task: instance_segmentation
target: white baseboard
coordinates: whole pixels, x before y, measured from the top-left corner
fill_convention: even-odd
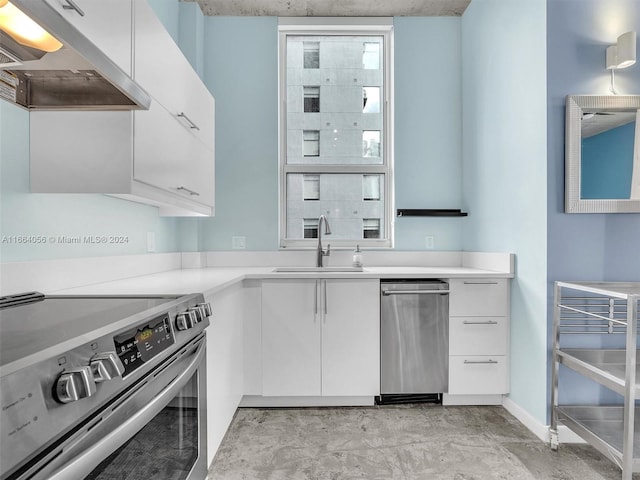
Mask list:
[[[541,423],[525,410],[508,397],[505,397],[503,401],[503,407],[535,435],[545,443],[550,443],[550,426]],[[587,443],[580,437],[568,428],[562,425],[558,426],[558,436],[559,443]]]
[[[489,405],[502,405],[503,401],[503,395],[455,395],[443,394],[442,404],[445,406],[458,406]]]
[[[245,395],[240,403],[240,407],[315,407],[338,406],[370,406],[374,405],[374,396],[338,397],[305,396],[295,397],[285,397],[249,395]]]

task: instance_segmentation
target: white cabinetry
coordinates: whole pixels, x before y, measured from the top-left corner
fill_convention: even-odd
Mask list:
[[[379,280],[304,279],[300,280],[265,280],[262,284],[262,395],[283,397],[298,396],[348,397],[353,396],[370,396],[372,401],[379,392]]]
[[[449,283],[450,289],[449,371],[449,401],[453,395],[501,395],[509,392],[508,346],[509,330],[509,304],[508,281],[504,279],[451,279]]]
[[[102,33],[91,36],[99,47],[109,43],[109,28],[128,39],[128,58],[114,59],[119,64],[128,62],[127,72],[132,71],[131,60],[133,51],[133,78],[153,97],[149,110],[117,112],[63,112],[43,111],[31,112],[30,122],[31,164],[31,191],[41,193],[103,193],[160,207],[160,215],[214,215],[214,100],[155,15],[146,0],[133,0],[134,21],[132,26],[131,0],[126,0],[130,4],[126,16],[119,10],[123,23],[128,26],[128,35],[120,31],[123,27],[111,14],[101,17]],[[94,0],[85,0],[87,7],[93,8]],[[106,52],[116,49],[116,41]],[[54,4],[63,0],[46,0]],[[116,0],[116,6],[125,0]]]
[[[132,0],[74,0],[74,4],[78,7],[80,11],[70,7],[69,3],[65,0],[43,0],[57,11],[70,24],[78,30],[103,52],[127,74],[132,75]]]

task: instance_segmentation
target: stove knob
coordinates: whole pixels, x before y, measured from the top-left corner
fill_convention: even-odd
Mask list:
[[[96,386],[91,366],[85,366],[68,370],[62,373],[56,382],[55,391],[55,398],[61,403],[69,403],[87,397],[94,395],[96,391]]]
[[[96,383],[98,383],[110,380],[115,377],[121,377],[125,369],[120,359],[115,352],[105,352],[96,355],[90,360],[90,364]]]
[[[176,326],[177,330],[181,331],[190,328],[189,320],[188,320],[190,316],[189,312],[184,312],[176,315]]]
[[[176,319],[176,326],[178,330],[185,330],[194,327],[198,321],[196,316],[196,312],[192,311],[192,309],[187,310],[187,311],[177,314]]]
[[[200,322],[204,320],[204,318],[202,312],[200,308],[196,306],[192,307],[191,307],[187,310],[190,312],[194,315],[195,319],[194,325],[192,326],[195,326],[195,324]]]
[[[203,310],[205,318],[210,316],[212,315],[212,311],[210,303],[206,302],[207,303],[201,303],[197,304],[197,307],[201,308],[201,310]]]

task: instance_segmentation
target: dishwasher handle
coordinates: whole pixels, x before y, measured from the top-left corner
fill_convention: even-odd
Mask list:
[[[423,295],[447,294],[451,292],[448,290],[383,290],[382,293],[384,296],[397,295],[416,295],[414,294]]]

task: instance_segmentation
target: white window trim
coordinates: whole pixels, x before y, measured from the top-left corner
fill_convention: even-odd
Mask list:
[[[393,156],[394,149],[393,74],[393,17],[280,17],[278,21],[278,48],[279,120],[278,124],[279,152],[279,236],[280,248],[305,249],[316,248],[317,241],[313,239],[291,240],[286,239],[286,177],[288,173],[359,173],[384,174],[385,218],[383,224],[387,239],[368,239],[334,240],[327,236],[327,242],[335,249],[351,249],[356,242],[364,247],[389,248],[394,247],[395,206]],[[375,35],[384,37],[384,92],[383,127],[384,125],[383,157],[385,165],[355,165],[351,166],[331,165],[286,165],[287,132],[285,127],[287,110],[286,93],[286,35],[310,35]]]

